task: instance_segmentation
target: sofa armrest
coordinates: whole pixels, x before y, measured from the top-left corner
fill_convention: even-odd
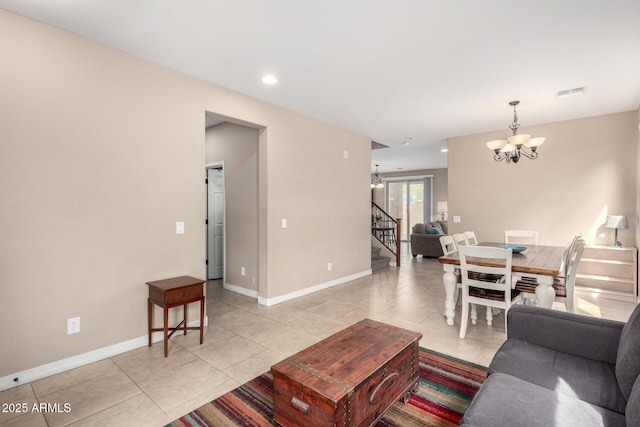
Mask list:
[[[508,338],[516,338],[534,344],[562,352],[594,360],[615,364],[620,336],[624,323],[616,321],[591,317],[532,306],[525,306],[515,305],[508,311],[507,332]]]

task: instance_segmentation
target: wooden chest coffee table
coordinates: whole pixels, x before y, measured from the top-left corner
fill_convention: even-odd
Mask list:
[[[410,392],[417,389],[419,377],[419,349],[418,344],[421,334],[368,319],[365,319],[272,366],[274,389],[274,419],[280,426],[369,426],[379,419],[394,402],[401,398],[408,399]]]

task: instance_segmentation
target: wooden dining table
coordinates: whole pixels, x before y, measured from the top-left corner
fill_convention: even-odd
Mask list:
[[[561,276],[561,269],[566,248],[561,246],[528,245],[526,250],[512,255],[512,271],[514,276],[527,277],[534,277],[538,284],[535,290],[538,305],[542,307],[551,308],[555,298],[555,291],[552,285],[555,277]],[[444,269],[443,279],[446,296],[445,301],[445,312],[447,325],[454,325],[455,311],[455,302],[454,297],[460,273],[460,259],[457,251],[449,255],[438,257]],[[482,242],[479,246],[501,247],[504,243]],[[485,265],[498,266],[502,265],[496,259],[496,264],[489,263]]]

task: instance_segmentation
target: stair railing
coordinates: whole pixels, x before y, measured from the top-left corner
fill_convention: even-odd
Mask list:
[[[372,202],[371,213],[371,225],[372,235],[396,257],[396,265],[400,267],[400,256],[401,218],[397,218],[395,219],[374,202]]]

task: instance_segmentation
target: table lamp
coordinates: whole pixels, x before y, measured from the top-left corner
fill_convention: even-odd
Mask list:
[[[437,211],[440,213],[442,221],[445,221],[447,212],[447,206],[448,202],[446,201],[438,201],[437,204]]]
[[[611,247],[621,247],[622,245],[620,241],[618,241],[618,229],[627,229],[628,227],[627,217],[623,215],[608,215],[605,225],[606,228],[611,228],[615,229],[615,233],[614,242]]]

